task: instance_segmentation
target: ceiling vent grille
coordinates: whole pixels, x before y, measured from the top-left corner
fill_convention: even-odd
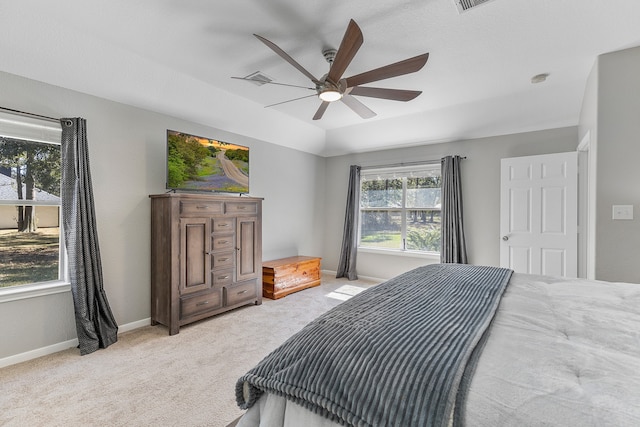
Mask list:
[[[492,1],[490,0],[454,0],[458,9],[459,13],[465,12],[466,11],[472,8],[480,5],[487,2]]]
[[[257,71],[243,78],[259,86],[269,83],[273,81],[273,79],[272,79],[263,73],[259,71]]]

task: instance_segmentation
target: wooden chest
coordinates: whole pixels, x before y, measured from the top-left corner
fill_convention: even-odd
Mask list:
[[[321,258],[317,257],[301,256],[295,256],[287,258],[270,261],[263,263],[263,297],[274,299],[281,298],[291,293],[304,289],[320,285],[320,264]]]

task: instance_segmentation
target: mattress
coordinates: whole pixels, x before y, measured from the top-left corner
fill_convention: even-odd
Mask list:
[[[456,421],[457,425],[482,426],[640,426],[640,302],[640,285],[514,274],[503,296],[470,384],[462,419]],[[271,394],[265,394],[250,408],[237,425],[241,427],[267,426],[272,427],[333,427],[341,425],[308,411],[300,405]]]

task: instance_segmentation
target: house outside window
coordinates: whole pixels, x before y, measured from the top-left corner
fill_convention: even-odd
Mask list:
[[[392,168],[366,169],[361,170],[360,198],[359,248],[431,254],[439,254],[441,235],[441,169],[439,163]]]
[[[59,283],[65,280],[65,261],[62,240],[60,210],[60,177],[61,171],[60,124],[11,114],[0,113],[0,294],[9,289],[15,289],[31,285]]]

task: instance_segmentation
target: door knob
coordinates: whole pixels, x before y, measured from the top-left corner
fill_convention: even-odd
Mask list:
[[[509,240],[509,236],[507,235],[503,236],[502,239],[503,241],[507,241]]]

